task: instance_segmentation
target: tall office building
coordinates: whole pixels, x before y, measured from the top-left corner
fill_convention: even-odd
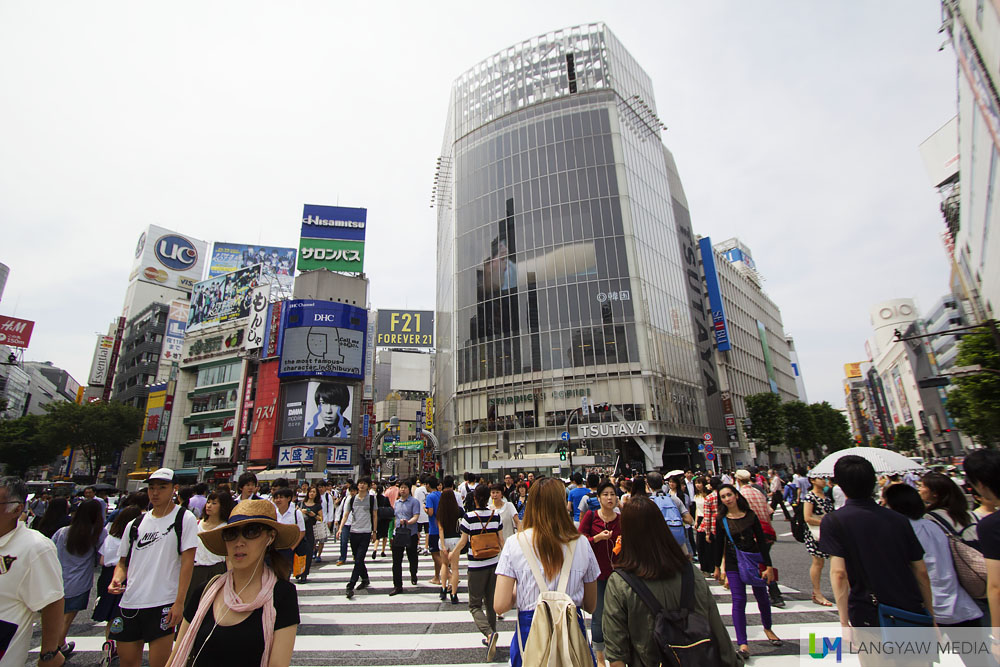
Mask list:
[[[684,466],[698,462],[697,445],[706,429],[722,442],[725,437],[695,244],[673,159],[662,143],[651,81],[606,25],[590,24],[547,33],[499,52],[460,75],[453,85],[435,189],[438,212],[437,345],[435,391],[438,411],[435,425],[446,471],[485,470],[490,458],[527,457],[556,451],[565,430],[575,445],[583,438],[597,465],[617,459],[633,467]],[[589,407],[606,403],[612,408],[591,415]]]

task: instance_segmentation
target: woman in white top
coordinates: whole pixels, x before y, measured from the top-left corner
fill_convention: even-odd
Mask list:
[[[560,480],[553,478],[543,478],[534,480],[527,503],[524,519],[516,539],[506,540],[498,562],[494,609],[499,616],[515,606],[518,612],[517,628],[510,650],[511,667],[521,667],[520,645],[527,640],[540,591],[528,559],[537,563],[543,574],[548,590],[557,590],[564,561],[568,554],[572,554],[565,592],[579,608],[591,613],[595,610],[597,601],[597,581],[600,575],[600,567],[586,537],[579,534],[565,508],[565,488]],[[530,544],[530,555],[525,553],[525,546]],[[579,614],[580,625],[583,629],[583,617]]]
[[[502,523],[502,532],[504,541],[511,538],[520,524],[518,514],[512,502],[507,501],[504,496],[504,491],[503,484],[497,483],[490,486],[490,500],[487,508],[496,511]]]
[[[191,583],[188,588],[188,598],[189,600],[194,590],[217,575],[224,574],[227,569],[225,556],[218,555],[208,550],[204,543],[199,540],[196,551],[195,562],[191,579]],[[219,527],[227,523],[235,504],[232,496],[227,493],[216,493],[208,494],[204,511],[204,517],[198,523],[198,530],[199,534]]]

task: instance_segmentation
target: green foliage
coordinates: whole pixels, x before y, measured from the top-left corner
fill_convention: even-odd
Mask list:
[[[6,465],[8,474],[24,477],[29,467],[50,464],[64,449],[63,443],[47,439],[41,435],[42,417],[35,415],[27,415],[17,419],[0,421],[0,460]]]
[[[1000,446],[1000,401],[1000,373],[985,371],[969,376],[954,378],[947,399],[947,410],[959,429],[984,446]],[[992,334],[985,329],[964,335],[959,344],[955,366],[980,365],[985,369],[1000,370],[1000,357]]]
[[[751,421],[751,438],[761,450],[767,451],[781,444],[785,435],[785,421],[780,398],[777,394],[770,392],[756,393],[745,398],[747,413]]]
[[[817,442],[820,445],[825,445],[827,453],[829,453],[854,446],[851,436],[850,427],[846,416],[827,402],[814,403],[809,406],[815,426]]]
[[[878,447],[882,446],[883,442],[882,435],[876,434],[870,439],[870,443],[872,447]]]
[[[808,405],[800,401],[791,401],[781,404],[781,410],[784,421],[784,443],[790,448],[797,448],[801,450],[816,453],[818,442],[818,435],[813,413]]]
[[[79,449],[87,459],[91,478],[95,477],[97,469],[102,465],[113,463],[115,455],[140,437],[145,414],[137,408],[119,402],[98,402],[81,404],[71,403],[56,403],[46,406],[47,411],[42,426],[42,433],[46,439]]]
[[[892,447],[896,451],[912,451],[917,447],[916,431],[914,426],[901,426],[896,428],[896,432]]]

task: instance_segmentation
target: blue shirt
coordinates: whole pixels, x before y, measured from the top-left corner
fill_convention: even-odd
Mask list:
[[[430,535],[439,535],[437,516],[437,512],[441,495],[441,491],[433,491],[427,495],[425,502],[425,506],[427,510],[432,510],[434,514],[430,517],[429,528],[428,530]],[[428,515],[432,514],[428,511]]]
[[[413,496],[409,496],[405,500],[401,499],[397,499],[394,509],[397,527],[406,522],[414,516],[420,514],[420,507],[419,503]]]
[[[580,500],[590,492],[586,487],[578,487],[568,491],[568,499],[572,508],[574,521],[580,521],[580,507],[579,509]]]

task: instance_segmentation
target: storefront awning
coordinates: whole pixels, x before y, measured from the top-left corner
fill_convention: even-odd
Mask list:
[[[156,469],[150,468],[136,470],[127,474],[127,478],[131,480],[145,480]]]
[[[197,477],[200,473],[209,472],[215,469],[215,466],[204,466],[200,468],[188,468],[176,469],[174,472],[175,477],[190,476]]]
[[[267,469],[267,466],[249,466],[245,469],[249,472],[257,472],[262,471]]]
[[[258,481],[271,481],[283,477],[294,477],[294,471],[291,472],[286,469],[267,469],[260,472],[255,472]]]

